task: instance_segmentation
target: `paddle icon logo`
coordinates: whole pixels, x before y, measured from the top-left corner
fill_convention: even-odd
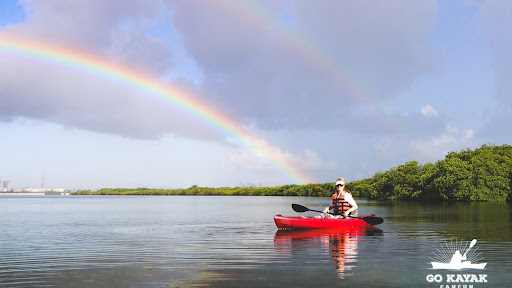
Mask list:
[[[433,260],[431,263],[433,269],[461,270],[464,269],[484,269],[487,263],[477,263],[483,259],[481,259],[476,247],[477,240],[473,239],[470,243],[466,241],[457,241],[448,243],[446,242],[442,244],[440,250],[439,247],[435,253],[435,257],[431,258]]]

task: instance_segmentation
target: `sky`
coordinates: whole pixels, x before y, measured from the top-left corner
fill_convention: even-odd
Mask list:
[[[153,188],[264,186],[333,182],[339,176],[351,181],[367,178],[410,161],[426,164],[442,160],[447,153],[489,145],[511,144],[512,106],[512,1],[456,1],[410,0],[367,1],[220,0],[216,1],[156,0],[108,0],[78,1],[56,0],[0,0],[0,181],[11,181],[13,187],[83,189],[148,187]]]

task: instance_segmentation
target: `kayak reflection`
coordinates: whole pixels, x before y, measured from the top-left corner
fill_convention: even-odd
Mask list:
[[[292,253],[296,249],[319,249],[325,252],[326,255],[330,255],[332,260],[329,262],[333,263],[339,279],[343,279],[348,276],[354,275],[351,270],[356,266],[359,242],[363,238],[362,236],[382,235],[382,230],[375,228],[365,228],[357,229],[347,229],[343,230],[337,229],[318,229],[296,230],[278,230],[275,235],[274,242],[274,246],[277,252],[282,253]]]

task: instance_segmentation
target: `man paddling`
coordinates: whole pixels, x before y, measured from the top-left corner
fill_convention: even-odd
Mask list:
[[[332,219],[347,218],[350,214],[358,209],[358,205],[353,198],[351,192],[347,190],[344,190],[345,182],[345,178],[338,178],[335,183],[337,191],[332,195],[332,200],[331,205],[325,208],[322,213],[318,215],[313,217],[319,219],[328,218]],[[328,213],[333,208],[333,214]]]

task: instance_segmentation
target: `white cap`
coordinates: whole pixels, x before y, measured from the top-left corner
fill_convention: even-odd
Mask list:
[[[335,184],[338,185],[340,184],[343,185],[345,184],[344,181],[339,180],[338,182],[337,180]]]

